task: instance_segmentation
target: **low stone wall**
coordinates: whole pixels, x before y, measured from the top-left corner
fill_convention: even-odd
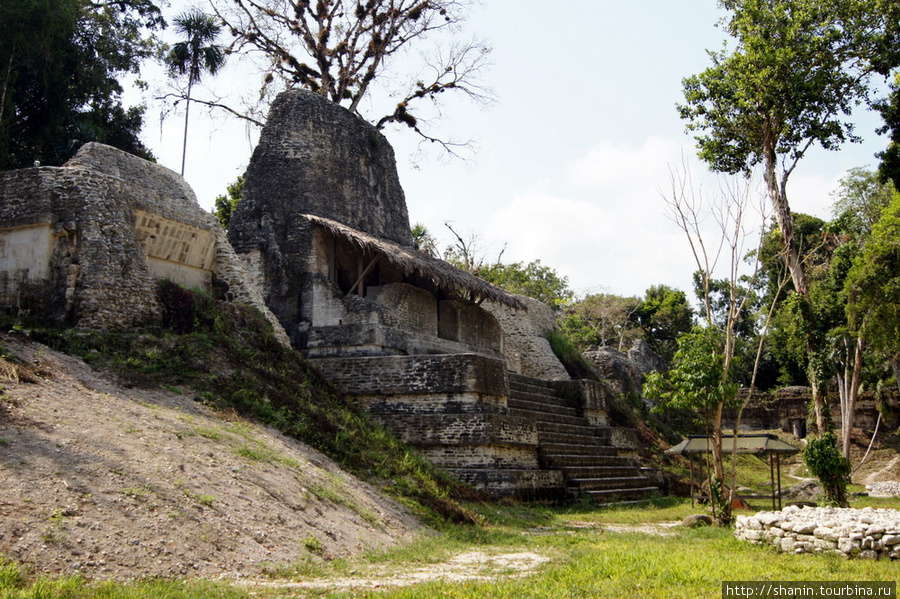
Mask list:
[[[884,557],[892,559],[900,559],[900,511],[893,509],[874,509],[869,507],[861,509],[839,508],[816,508],[789,506],[780,511],[761,512],[751,516],[737,516],[735,536],[758,544],[771,544],[783,551],[796,553],[835,552],[850,557],[877,559]]]
[[[866,489],[870,497],[881,497],[883,498],[900,496],[900,482],[894,481],[880,481],[866,484]]]

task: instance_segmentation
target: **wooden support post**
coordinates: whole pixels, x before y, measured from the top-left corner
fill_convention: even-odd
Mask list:
[[[775,490],[774,471],[774,464],[773,455],[769,452],[768,458],[770,469],[770,485],[772,496],[771,495],[772,503],[772,509],[775,510],[776,508]]]
[[[695,504],[695,496],[694,473],[694,460],[693,456],[689,455],[688,457],[690,466],[690,493],[691,497],[692,507],[693,508]]]
[[[337,242],[336,238],[333,234],[329,233],[330,239],[330,243],[328,243],[328,272],[329,280],[333,283],[337,283],[336,254],[336,248]]]
[[[362,295],[362,284],[363,280],[375,266],[380,260],[380,255],[378,255],[363,269],[361,271],[357,280],[351,288],[346,295],[350,295],[358,288],[360,288],[360,295]],[[361,269],[361,263],[360,266]]]
[[[782,508],[782,499],[781,501],[782,493],[781,485],[780,468],[780,454],[775,454],[776,464],[777,487],[778,493],[778,509],[781,510]]]

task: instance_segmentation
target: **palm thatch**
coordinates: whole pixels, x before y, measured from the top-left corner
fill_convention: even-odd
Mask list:
[[[330,219],[308,214],[302,216],[314,224],[323,227],[335,236],[349,241],[357,245],[363,250],[381,255],[386,260],[397,267],[406,275],[415,275],[429,279],[440,288],[451,290],[462,290],[471,295],[473,299],[485,299],[506,305],[516,309],[527,309],[526,305],[515,295],[501,288],[487,282],[442,260],[430,257],[415,250],[352,228]]]

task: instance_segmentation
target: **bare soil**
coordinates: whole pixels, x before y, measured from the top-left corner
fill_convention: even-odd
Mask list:
[[[97,579],[131,579],[141,577],[256,577],[266,570],[303,560],[345,556],[371,548],[392,546],[410,537],[421,526],[396,503],[377,493],[371,486],[342,471],[333,461],[304,445],[267,428],[212,411],[195,401],[187,389],[154,390],[126,388],[77,359],[19,337],[0,336],[5,351],[26,363],[17,369],[0,363],[5,394],[0,399],[0,553],[42,573],[78,574]]]

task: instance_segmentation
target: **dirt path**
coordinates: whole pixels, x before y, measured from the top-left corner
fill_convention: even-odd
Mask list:
[[[501,576],[505,578],[528,576],[543,564],[550,561],[549,557],[532,552],[492,553],[486,550],[461,553],[444,562],[420,566],[404,571],[398,567],[368,567],[365,576],[332,577],[291,582],[276,581],[266,582],[254,581],[244,585],[251,588],[265,587],[279,589],[283,592],[294,590],[310,590],[347,591],[407,586],[427,582],[442,581],[453,582],[494,580]]]

